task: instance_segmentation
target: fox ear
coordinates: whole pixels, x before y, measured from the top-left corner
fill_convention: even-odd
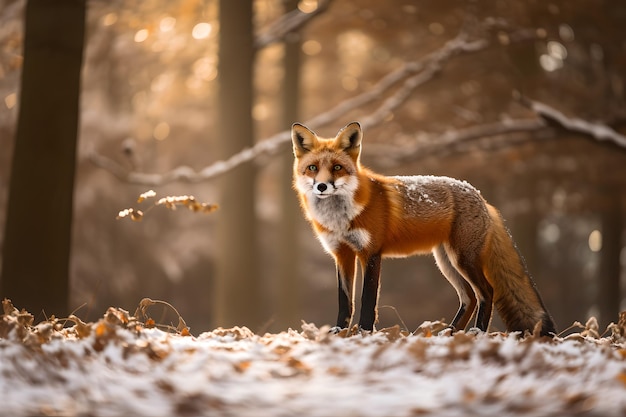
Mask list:
[[[315,133],[303,125],[299,123],[294,123],[292,126],[291,134],[293,145],[294,154],[297,158],[303,155],[303,154],[312,150],[317,142],[317,138]]]
[[[358,158],[361,148],[361,143],[363,135],[360,124],[357,122],[351,122],[339,131],[337,135],[335,140],[340,146],[344,151],[354,158]]]

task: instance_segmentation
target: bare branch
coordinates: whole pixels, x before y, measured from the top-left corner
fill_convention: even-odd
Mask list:
[[[551,128],[549,121],[555,122],[566,130],[587,135],[599,141],[606,140],[626,149],[626,136],[622,135],[603,123],[594,123],[578,118],[565,116],[562,112],[546,104],[523,97],[518,97],[519,100],[535,112],[539,117],[531,119],[506,120],[474,126],[463,129],[450,130],[440,134],[426,133],[419,133],[411,144],[405,144],[395,152],[390,152],[390,146],[386,145],[371,144],[367,147],[378,155],[385,155],[385,159],[378,158],[378,164],[385,165],[404,163],[435,154],[445,150],[450,150],[465,143],[490,137],[527,132],[535,132]],[[385,147],[385,152],[377,152],[376,147]]]
[[[332,0],[323,0],[318,3],[318,7],[313,11],[309,13],[304,13],[297,9],[289,12],[283,15],[269,26],[263,33],[256,36],[254,44],[255,49],[259,50],[273,43],[282,41],[289,33],[293,33],[307,24],[314,18],[326,10],[330,4]]]
[[[379,123],[392,111],[401,105],[416,88],[432,78],[440,70],[444,63],[452,57],[462,53],[476,52],[485,49],[488,45],[487,40],[468,41],[465,33],[461,33],[454,38],[447,42],[438,50],[418,60],[410,62],[385,76],[371,89],[359,95],[344,101],[330,110],[315,117],[306,123],[310,127],[315,128],[329,124],[345,114],[359,107],[379,99],[391,88],[401,80],[413,74],[417,75],[405,81],[404,86],[388,99],[372,114],[364,119],[362,123],[363,127],[371,127]]]
[[[599,141],[608,141],[626,149],[626,137],[605,124],[598,122],[594,123],[575,117],[569,117],[558,110],[544,103],[526,98],[521,96],[520,101],[542,117],[546,119],[557,123],[567,130],[584,134],[592,137]]]
[[[360,121],[364,128],[371,128],[382,122],[387,116],[404,103],[407,98],[421,85],[430,80],[440,71],[444,63],[452,57],[459,54],[479,51],[489,46],[486,40],[468,41],[463,33],[446,43],[443,47],[421,59],[407,64],[384,77],[371,89],[359,95],[340,103],[333,108],[307,121],[306,124],[312,128],[318,128],[333,122],[350,111],[377,100],[404,78],[404,83],[375,110]],[[216,162],[199,171],[183,165],[163,174],[153,174],[129,171],[122,165],[111,159],[93,152],[89,156],[92,162],[110,172],[122,181],[144,185],[155,186],[176,181],[201,182],[221,175],[244,163],[248,162],[263,154],[274,155],[290,140],[290,131],[283,131],[235,154],[226,160]],[[523,119],[497,122],[450,131],[440,134],[422,134],[413,146],[403,147],[402,152],[395,156],[390,156],[394,161],[401,162],[421,157],[458,144],[486,137],[522,132],[535,131],[549,127],[543,119]],[[589,135],[598,140],[606,140],[626,149],[626,137],[603,123],[592,123],[579,118],[570,118],[547,104],[521,97],[521,101],[541,117],[554,121],[568,130]]]
[[[402,80],[406,78],[402,86],[390,96],[371,114],[363,119],[362,123],[365,128],[370,128],[383,121],[385,117],[400,106],[412,93],[417,88],[434,77],[449,59],[460,54],[479,52],[488,46],[486,39],[468,41],[465,32],[447,42],[439,49],[421,59],[409,63],[383,77],[373,88],[348,100],[343,101],[331,109],[307,121],[308,126],[315,129],[328,124],[343,116],[353,110],[380,99],[389,90]],[[122,181],[151,186],[156,186],[175,181],[198,182],[210,179],[225,173],[241,164],[252,160],[262,154],[274,155],[290,141],[290,131],[283,131],[235,154],[226,160],[216,162],[197,172],[189,167],[180,167],[163,174],[150,174],[130,171],[110,158],[91,152],[89,158],[95,164],[109,171]]]
[[[390,153],[390,145],[374,144],[367,145],[370,151],[374,148],[374,153],[378,155],[385,155],[385,160],[378,160],[383,165],[404,163],[435,154],[443,150],[451,149],[457,146],[473,141],[495,136],[510,135],[515,133],[534,132],[547,128],[547,123],[539,118],[533,119],[510,119],[468,127],[463,129],[455,129],[440,133],[419,133],[411,143],[402,145],[402,147],[397,147],[396,152]],[[378,152],[375,148],[384,146],[386,152]]]

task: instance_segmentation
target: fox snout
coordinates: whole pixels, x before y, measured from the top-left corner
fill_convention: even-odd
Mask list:
[[[323,183],[317,183],[315,186],[315,190],[320,193],[322,193],[328,189],[328,187],[326,183],[322,182]]]
[[[322,182],[318,182],[314,184],[313,189],[314,194],[319,195],[317,196],[328,195],[331,191],[332,193],[332,188],[327,194],[327,191],[334,185],[331,183]]]

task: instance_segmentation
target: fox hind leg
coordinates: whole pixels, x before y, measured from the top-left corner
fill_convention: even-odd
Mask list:
[[[459,299],[459,307],[450,325],[453,330],[464,330],[473,315],[477,302],[476,297],[472,288],[463,275],[461,275],[452,263],[443,246],[439,245],[433,252],[436,263],[438,267],[444,276],[455,289]]]
[[[475,326],[482,331],[487,331],[492,318],[494,289],[485,276],[478,257],[468,256],[461,253],[456,262],[456,268],[467,280],[474,292],[478,303],[476,317]]]

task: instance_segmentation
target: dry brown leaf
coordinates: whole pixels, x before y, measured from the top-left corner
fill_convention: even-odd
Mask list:
[[[118,308],[109,307],[105,313],[104,320],[108,323],[114,326],[125,324],[127,324],[129,320],[128,312]]]
[[[247,360],[245,361],[241,361],[233,365],[234,370],[239,373],[244,373],[251,365],[251,361]]]
[[[102,337],[108,333],[108,327],[105,323],[101,322],[97,322],[99,323],[95,326],[95,333],[96,337]]]
[[[179,322],[177,327],[177,331],[182,332],[186,330],[188,334],[189,332],[189,330],[187,325],[183,318],[179,314]]]
[[[386,336],[389,341],[392,342],[400,338],[402,338],[408,336],[408,332],[402,330],[398,324],[388,328],[384,328],[380,330],[380,332],[385,333]]]
[[[425,321],[412,333],[416,335],[421,335],[425,337],[431,337],[441,331],[448,327],[448,324],[442,321],[438,320],[439,321]]]
[[[614,342],[622,342],[626,341],[626,311],[622,311],[619,315],[618,322],[617,324],[613,323],[608,327],[611,331],[611,336]]]
[[[5,298],[2,302],[4,315],[14,315],[18,313],[18,309],[14,307],[10,299]]]
[[[290,357],[285,361],[287,362],[287,366],[294,370],[298,373],[307,375],[311,373],[312,371],[311,367],[307,365],[303,362],[298,359],[291,357]]]
[[[585,330],[582,331],[581,334],[584,337],[590,337],[594,339],[598,339],[600,338],[599,327],[597,320],[595,317],[590,317],[585,324]]]
[[[418,339],[414,339],[410,345],[408,350],[415,358],[419,362],[423,362],[427,356],[427,352],[429,345],[425,340]]]
[[[284,345],[278,345],[280,346],[276,346],[273,350],[274,353],[281,356],[285,354],[291,350],[292,349],[290,346]]]
[[[235,340],[242,340],[254,337],[254,332],[244,326],[243,327],[235,326],[235,327],[224,329],[226,328],[219,327],[213,330],[211,333],[217,336],[227,336],[234,337]]]
[[[175,386],[171,383],[167,381],[161,379],[157,381],[156,380],[155,384],[159,389],[166,393],[171,394],[175,393],[176,391]]]
[[[330,375],[337,376],[346,376],[348,373],[344,367],[332,366],[328,368],[327,371]]]
[[[164,359],[169,355],[170,351],[166,349],[161,346],[156,347],[154,343],[148,343],[145,348],[145,352],[149,358],[153,360],[160,361]]]
[[[77,336],[82,339],[88,337],[91,333],[92,328],[91,325],[89,325],[81,321],[77,323],[74,327],[75,327]]]
[[[320,332],[316,325],[312,323],[308,323],[303,320],[301,322],[302,335],[309,340],[316,340]]]

